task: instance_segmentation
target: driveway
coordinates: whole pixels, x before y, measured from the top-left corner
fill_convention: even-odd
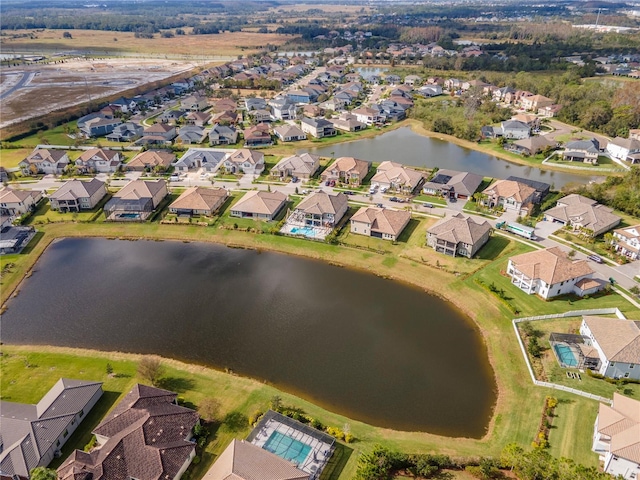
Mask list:
[[[535,229],[535,233],[537,237],[548,238],[549,235],[561,229],[563,226],[562,224],[555,222],[541,221],[536,224]]]

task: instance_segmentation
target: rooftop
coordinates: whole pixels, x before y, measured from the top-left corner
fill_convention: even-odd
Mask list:
[[[593,270],[589,266],[585,260],[571,260],[564,251],[557,247],[554,247],[522,254],[510,258],[511,261],[520,272],[532,279],[539,279],[550,285],[592,274]]]

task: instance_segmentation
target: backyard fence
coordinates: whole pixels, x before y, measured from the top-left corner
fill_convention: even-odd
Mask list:
[[[518,318],[512,320],[515,333],[528,370],[534,385],[560,390],[605,403],[612,404],[612,400],[607,398],[596,395],[569,387],[549,382],[540,381],[536,379],[535,374],[529,360],[525,346],[518,330],[518,323],[529,321],[543,320],[547,319],[576,317],[586,315],[593,315],[614,314],[621,319],[625,318],[621,311],[617,308],[604,308],[602,309],[577,310],[561,313],[537,316]]]

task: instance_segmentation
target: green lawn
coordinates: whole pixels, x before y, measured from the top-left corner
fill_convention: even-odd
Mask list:
[[[19,163],[23,160],[32,152],[32,148],[11,148],[13,149],[2,148],[0,151],[0,165],[7,169],[17,167]]]
[[[447,202],[446,201],[443,197],[424,194],[419,194],[421,195],[417,195],[414,199],[415,202],[424,202],[431,203],[437,205],[442,205],[446,206]]]
[[[41,201],[37,209],[34,213],[24,224],[37,226],[48,223],[69,222],[79,222],[100,221],[105,219],[100,213],[107,201],[112,197],[108,193],[98,204],[94,209],[87,211],[83,211],[76,213],[62,213],[58,211],[51,210],[49,201],[45,200]]]

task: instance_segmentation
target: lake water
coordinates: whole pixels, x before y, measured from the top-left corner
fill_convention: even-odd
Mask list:
[[[355,67],[355,72],[359,73],[365,80],[369,80],[372,76],[380,76],[388,71],[388,68],[372,67]]]
[[[478,151],[467,149],[446,141],[421,135],[413,131],[408,127],[403,127],[372,138],[367,138],[350,142],[307,150],[311,153],[333,157],[350,156],[374,162],[389,160],[412,166],[431,168],[436,167],[462,171],[467,171],[489,177],[504,178],[515,176],[548,183],[558,189],[569,183],[585,183],[599,178],[561,172],[544,170],[534,167],[518,165]]]
[[[487,427],[496,397],[493,376],[480,335],[470,320],[445,301],[414,288],[373,275],[292,256],[235,249],[210,244],[96,239],[63,239],[52,244],[39,261],[32,277],[26,280],[2,317],[2,341],[11,344],[42,344],[155,354],[222,369],[227,368],[299,395],[330,410],[375,425],[403,430],[424,431],[451,436],[481,437]]]

